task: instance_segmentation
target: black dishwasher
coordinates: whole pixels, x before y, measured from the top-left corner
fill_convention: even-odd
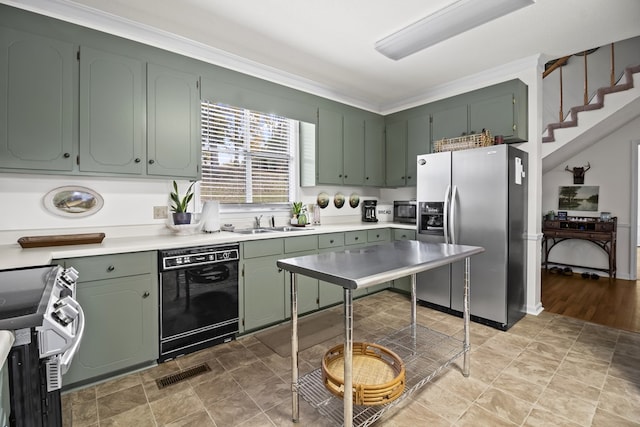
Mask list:
[[[227,245],[203,246],[159,251],[160,321],[160,349],[158,362],[162,362],[208,347],[233,340],[239,331],[238,282],[239,248],[237,244]]]

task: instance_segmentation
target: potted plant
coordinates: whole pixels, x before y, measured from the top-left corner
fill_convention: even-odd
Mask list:
[[[292,216],[291,223],[295,225],[306,225],[307,223],[306,210],[306,206],[301,202],[292,202]]]
[[[187,212],[188,205],[194,195],[192,190],[195,182],[192,182],[185,193],[184,197],[180,197],[176,181],[174,179],[173,186],[174,191],[170,193],[170,197],[173,203],[171,207],[174,225],[187,224],[191,224],[191,213]]]

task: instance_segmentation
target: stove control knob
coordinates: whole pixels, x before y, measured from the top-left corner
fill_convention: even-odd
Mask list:
[[[75,308],[70,305],[68,305],[65,300],[68,298],[63,298],[57,302],[54,306],[57,309],[50,315],[55,319],[61,324],[65,326],[74,321],[77,317],[79,313]]]
[[[61,276],[62,279],[66,282],[70,284],[76,282],[78,278],[78,272],[75,268],[71,267],[70,267],[66,269],[65,270]]]

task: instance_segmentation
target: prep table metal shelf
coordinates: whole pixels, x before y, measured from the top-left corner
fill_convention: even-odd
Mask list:
[[[399,398],[383,406],[353,406],[353,425],[362,427],[370,425],[406,398],[430,381],[465,352],[464,342],[451,337],[416,324],[416,341],[412,339],[412,329],[410,325],[376,342],[396,353],[404,361],[407,375],[404,391]],[[299,392],[301,397],[322,414],[337,424],[342,426],[344,406],[343,400],[336,397],[323,386],[321,369],[317,369],[299,378]]]
[[[277,260],[277,266],[291,272],[291,305],[292,327],[291,331],[292,357],[292,420],[297,423],[299,416],[299,396],[301,396],[321,413],[344,427],[368,426],[432,379],[459,357],[463,355],[463,375],[468,377],[470,364],[469,353],[469,286],[470,256],[483,252],[481,247],[408,241],[396,241],[389,243],[341,252],[334,252]],[[405,390],[399,398],[385,405],[375,406],[354,406],[352,393],[345,393],[343,399],[335,398],[324,387],[320,368],[300,378],[298,372],[297,290],[297,274],[301,274],[343,287],[345,328],[344,345],[344,390],[352,390],[353,298],[351,291],[411,275],[411,321],[410,325],[377,342],[398,354],[405,364],[407,376]],[[464,322],[464,337],[462,341],[426,328],[416,324],[416,273],[462,260],[465,266],[463,316]]]

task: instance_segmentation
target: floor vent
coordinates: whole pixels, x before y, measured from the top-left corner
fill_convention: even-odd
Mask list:
[[[194,377],[203,373],[211,371],[210,367],[205,363],[185,370],[181,372],[165,376],[156,380],[156,383],[159,389],[163,388]]]

